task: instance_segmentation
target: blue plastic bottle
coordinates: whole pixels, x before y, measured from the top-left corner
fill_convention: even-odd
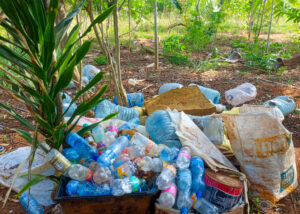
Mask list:
[[[72,116],[72,115],[75,111],[77,109],[77,105],[74,103],[73,102],[71,106],[70,107],[70,108],[69,107],[70,103],[63,103],[64,112],[66,112],[64,116],[68,117]],[[68,107],[69,109],[68,111],[67,112]]]
[[[111,113],[118,112],[119,114],[113,118],[118,119],[120,119],[125,121],[129,121],[129,120],[134,118],[139,117],[139,112],[137,109],[133,109],[117,105],[107,100],[103,100],[102,102],[98,103],[94,109],[95,113],[95,116],[98,118],[103,118],[107,116],[107,115]]]
[[[180,191],[180,189],[177,197],[177,201],[176,204],[178,208],[179,209],[181,214],[188,214],[189,209],[192,207],[192,201],[190,197],[190,193],[189,189],[188,191]]]
[[[291,113],[295,110],[296,106],[296,105],[293,99],[289,97],[285,96],[279,96],[275,98],[265,102],[264,104],[270,106],[276,106],[280,109],[283,114],[283,115],[287,115]]]
[[[141,93],[131,93],[127,94],[128,105],[129,107],[130,108],[135,106],[142,107],[144,106],[144,95]],[[114,100],[114,104],[118,105],[117,96],[115,96],[113,102]]]
[[[178,157],[179,149],[175,147],[170,147],[172,148],[166,147],[168,148],[164,148],[161,152],[160,156],[161,160],[169,162],[172,161],[176,161],[177,155]]]
[[[72,132],[71,133],[67,135],[65,140],[69,146],[70,145],[80,156],[80,158],[85,158],[90,159],[97,160],[98,156],[99,156],[96,148],[92,146],[80,136],[76,133]]]
[[[140,126],[140,121],[138,117],[136,118],[134,118],[130,120],[126,123],[125,123],[118,128],[118,132],[119,131],[123,129],[132,129],[138,126],[139,124]]]
[[[101,184],[97,185],[90,182],[80,182],[77,188],[77,194],[80,196],[96,196],[107,195],[111,195],[111,188],[106,184]]]
[[[183,169],[178,172],[177,181],[177,187],[179,191],[190,191],[192,184],[192,175],[190,170],[188,169]]]
[[[127,133],[126,135],[118,137],[115,141],[115,142],[110,145],[99,157],[97,160],[98,163],[103,166],[109,167],[114,160],[119,156],[124,149],[128,146],[130,137]]]
[[[191,161],[190,165],[192,176],[192,187],[191,189],[193,193],[196,192],[200,191],[204,192],[206,188],[204,180],[204,164],[203,160],[199,157],[196,156],[191,159]]]
[[[43,214],[44,212],[42,207],[36,200],[33,196],[28,194],[28,192],[25,192],[20,196],[19,201],[22,206],[28,214]],[[29,199],[29,204],[28,202]]]
[[[63,154],[61,155],[64,155],[69,161],[75,163],[73,162],[78,162],[80,160],[80,156],[79,155],[76,151],[75,149],[71,148],[65,148],[67,149],[63,149],[61,153]]]
[[[220,98],[220,93],[216,90],[209,88],[204,87],[193,83],[188,86],[198,86],[198,87],[205,96],[205,97],[213,102],[213,104],[217,104],[219,102]]]
[[[70,196],[75,195],[77,194],[77,190],[78,186],[82,181],[72,180],[70,180],[66,186],[66,193]]]

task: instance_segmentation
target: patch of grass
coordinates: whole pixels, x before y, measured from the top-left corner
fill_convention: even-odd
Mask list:
[[[92,59],[99,65],[107,65],[108,63],[106,57],[103,55],[98,56],[100,57],[96,57]]]

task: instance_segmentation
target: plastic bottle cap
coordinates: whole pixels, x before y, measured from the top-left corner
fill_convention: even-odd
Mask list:
[[[86,127],[90,126],[86,123],[82,125],[84,126],[82,127]]]
[[[93,154],[92,158],[93,160],[97,161],[97,160],[99,156],[96,152],[95,154]]]
[[[203,197],[203,191],[198,191],[197,190],[196,195],[198,199]]]
[[[181,208],[180,211],[181,214],[188,214],[188,209],[186,208]]]

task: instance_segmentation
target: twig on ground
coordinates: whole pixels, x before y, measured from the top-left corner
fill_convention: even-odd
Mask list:
[[[141,92],[154,85],[152,84],[149,85],[145,87],[138,91]]]

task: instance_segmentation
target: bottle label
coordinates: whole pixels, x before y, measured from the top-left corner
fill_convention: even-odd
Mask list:
[[[168,168],[170,171],[171,169],[171,171],[174,175],[175,177],[176,175],[176,168],[172,165],[168,165],[164,168]]]
[[[92,178],[93,173],[91,172],[93,171],[89,170],[89,175],[87,179],[86,180],[86,181],[90,181]]]
[[[118,132],[118,128],[115,126],[109,126],[105,128],[106,133],[107,131],[114,132]]]
[[[142,168],[145,164],[145,162],[143,158],[144,157],[139,157],[135,159],[135,163],[140,167]]]
[[[64,157],[61,153],[57,153],[57,154],[54,158],[49,161],[51,165],[52,164],[56,170],[62,173],[64,173],[71,165],[70,161]]]
[[[155,143],[154,142],[150,140],[147,145],[146,144],[145,150],[147,154],[150,152],[153,147]]]
[[[191,160],[191,158],[189,154],[184,152],[180,152],[182,153],[179,153],[178,157],[185,157],[190,160]]]
[[[123,178],[128,177],[128,176],[125,170],[125,164],[123,164],[117,168],[117,173],[120,178]]]
[[[127,146],[121,153],[122,154],[127,154],[128,148]]]
[[[175,199],[176,197],[177,189],[175,185],[171,184],[170,187],[165,190],[162,191],[162,194],[164,192],[168,192],[172,194],[174,197]]]
[[[138,178],[136,177],[130,176],[129,178],[132,184],[132,192],[137,192],[138,191],[140,187],[139,183],[140,183]]]

